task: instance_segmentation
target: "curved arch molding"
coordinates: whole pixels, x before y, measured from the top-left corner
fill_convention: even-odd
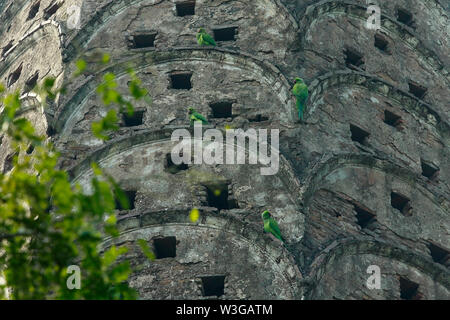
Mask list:
[[[353,2],[347,1],[325,0],[312,5],[307,8],[305,13],[301,20],[300,26],[301,38],[301,46],[304,47],[306,41],[305,37],[310,27],[322,16],[330,14],[344,14],[357,19],[365,21],[367,20],[367,7],[361,5]],[[389,16],[382,14],[381,23],[382,30],[389,34],[395,35],[399,39],[400,39],[409,47],[413,50],[419,53],[423,60],[428,64],[436,71],[441,74],[444,79],[449,83],[450,81],[450,73],[442,63],[435,53],[427,48],[415,35],[411,28],[406,27]]]
[[[78,48],[82,48],[86,46],[98,30],[108,23],[108,21],[122,12],[132,5],[137,5],[143,2],[149,2],[154,5],[160,3],[162,0],[153,0],[149,1],[143,0],[120,0],[116,1],[110,1],[102,7],[98,9],[95,13],[81,28],[77,33],[70,37],[65,45],[65,49],[63,52],[64,61],[67,62],[72,61],[77,54]],[[280,9],[285,18],[291,22],[295,29],[298,29],[298,25],[295,19],[285,6],[278,0],[267,0],[275,3]]]

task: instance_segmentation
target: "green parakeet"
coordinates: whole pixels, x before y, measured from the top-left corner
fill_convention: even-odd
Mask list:
[[[190,114],[190,118],[191,126],[195,121],[199,121],[203,123],[201,124],[208,124],[208,122],[204,116],[197,112],[194,108],[190,107],[189,106],[188,113]]]
[[[306,84],[304,83],[302,79],[297,77],[295,80],[295,83],[292,90],[293,95],[296,97],[296,104],[298,112],[299,119],[303,121],[303,117],[306,106],[306,102],[308,98],[308,88]]]
[[[207,33],[206,32],[204,28],[200,28],[196,36],[198,44],[202,46],[213,45],[211,46],[216,46],[216,43],[214,39]]]
[[[271,216],[270,214],[267,210],[262,213],[262,217],[264,224],[264,231],[272,233],[273,235],[284,243],[285,241],[281,234],[278,224]]]

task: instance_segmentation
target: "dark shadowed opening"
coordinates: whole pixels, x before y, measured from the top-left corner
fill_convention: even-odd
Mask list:
[[[202,282],[203,296],[222,296],[224,293],[224,288],[225,276],[221,275],[222,276],[209,276],[201,277]]]
[[[28,79],[25,83],[25,91],[28,92],[32,90],[36,86],[38,78],[39,78],[39,72],[36,72],[35,74]]]
[[[57,12],[57,11],[61,6],[62,4],[63,3],[58,1],[51,4],[44,10],[44,14],[43,16],[44,20],[47,20]]]
[[[434,262],[442,264],[446,266],[448,266],[448,265],[450,261],[450,251],[447,250],[436,245],[432,243],[431,242],[428,246],[430,251],[431,256]]]
[[[171,237],[167,237],[156,239],[153,240],[156,257],[158,259],[168,258],[172,258],[176,257],[176,237],[172,236]]]
[[[11,154],[7,156],[4,162],[3,173],[4,174],[5,174],[13,169],[13,159],[15,155],[16,154]]]
[[[385,123],[391,126],[398,128],[400,124],[401,117],[387,110],[385,110],[384,113],[384,123]]]
[[[192,87],[191,81],[192,73],[175,73],[170,75],[170,80],[171,88],[173,89],[186,90],[190,90]]]
[[[12,48],[13,44],[13,40],[11,40],[2,50],[2,56],[6,54],[6,52]]]
[[[428,89],[416,83],[411,81],[410,83],[409,81],[409,92],[415,96],[420,99],[423,99]]]
[[[375,214],[372,213],[355,204],[354,205],[354,209],[356,213],[357,222],[363,229],[370,225],[371,223],[375,222]]]
[[[189,168],[188,164],[182,163],[178,165],[177,165],[173,163],[171,153],[170,153],[166,155],[165,167],[165,171],[171,173],[171,174],[175,174],[179,172],[184,170],[188,170]]]
[[[122,115],[123,122],[125,126],[126,127],[130,127],[139,126],[143,124],[143,118],[145,111],[143,110],[136,110],[132,113],[134,114],[130,116],[127,112]]]
[[[237,202],[233,199],[229,199],[229,188],[228,184],[225,183],[221,184],[216,184],[206,185],[207,197],[208,206],[217,208],[218,210],[224,209],[228,210],[229,209],[238,208]]]
[[[368,141],[368,138],[370,135],[371,134],[361,128],[351,124],[350,126],[351,136],[352,141],[357,142],[363,145],[366,145]]]
[[[144,48],[153,47],[155,46],[154,42],[157,34],[155,33],[150,33],[148,34],[143,34],[133,35],[133,48],[137,49]]]
[[[404,9],[399,8],[398,10],[397,8],[397,21],[398,21],[408,26],[412,26],[413,22],[413,16],[411,13]]]
[[[348,48],[344,50],[345,60],[347,67],[351,68],[354,67],[362,68],[364,62],[362,54],[361,54],[355,50],[350,48]]]
[[[211,102],[210,107],[212,110],[213,118],[227,118],[232,117],[232,107],[233,103],[229,101],[223,101],[221,102],[212,103]]]
[[[178,3],[176,4],[176,8],[177,16],[183,17],[184,16],[195,15],[195,4],[196,4],[195,0],[191,1],[189,1]]]
[[[22,70],[22,63],[14,72],[9,75],[8,80],[8,87],[12,86],[13,84],[17,82],[17,81],[20,77]]]
[[[430,179],[432,179],[436,178],[438,174],[440,169],[437,167],[433,165],[422,160],[421,159],[422,175]]]
[[[40,6],[40,1],[37,2],[31,6],[27,19],[28,20],[30,20],[34,18],[37,14],[39,10]]]
[[[115,203],[116,201],[116,209],[119,210],[131,210],[135,209],[135,203],[137,191],[133,190],[124,191],[126,190],[123,191],[128,201],[129,207],[128,209],[123,207],[120,202],[119,199],[116,198]]]
[[[420,298],[418,291],[419,285],[416,283],[411,281],[406,278],[400,277],[399,281],[400,283],[400,298],[404,300],[419,300]]]
[[[391,203],[392,207],[399,210],[402,214],[406,216],[410,216],[412,214],[411,209],[411,204],[410,199],[409,199],[404,196],[400,194],[395,192],[391,192]]]
[[[375,34],[375,39],[374,43],[375,47],[384,52],[388,52],[388,45],[389,43],[385,37],[379,34]]]
[[[225,27],[227,28],[214,29],[213,31],[214,35],[214,39],[217,41],[233,41],[237,40],[235,39],[237,28],[238,27]]]

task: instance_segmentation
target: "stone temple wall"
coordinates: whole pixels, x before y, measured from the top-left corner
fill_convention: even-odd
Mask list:
[[[240,1],[218,0],[0,0],[0,78],[11,90],[20,89],[25,107],[22,114],[33,122],[41,133],[46,133],[62,153],[61,166],[70,173],[74,183],[85,185],[91,176],[90,163],[95,161],[119,182],[132,201],[131,210],[118,210],[120,238],[104,240],[105,248],[114,243],[130,247],[128,255],[136,269],[129,281],[143,299],[412,299],[450,299],[450,107],[450,53],[449,2],[444,0],[378,0],[381,10],[381,30],[366,29],[367,1],[266,0]],[[257,165],[204,165],[173,166],[167,158],[175,144],[171,139],[172,131],[189,127],[188,106],[207,116],[212,128],[280,129],[280,171],[274,176],[262,176]],[[121,91],[126,92],[129,79],[125,70],[132,66],[152,97],[152,104],[137,103],[135,119],[123,119],[119,130],[106,143],[95,138],[89,128],[107,112],[94,90],[106,72],[116,73]],[[28,89],[48,75],[56,77],[58,85],[67,84],[67,92],[44,110],[35,107],[38,98]],[[111,64],[94,69],[74,82],[70,80],[77,58],[91,59],[100,51],[111,53]],[[295,76],[304,78],[310,93],[304,122],[298,122],[291,90]],[[262,230],[261,211],[270,210],[286,239],[285,246]],[[218,47],[199,47],[194,36],[200,26],[216,37]],[[369,290],[366,285],[369,265],[381,267],[381,290]],[[11,170],[8,138],[0,138],[0,170]],[[159,258],[149,263],[137,247],[136,239],[147,239]],[[79,29],[67,27],[71,6],[82,8]],[[196,206],[201,213],[197,224],[189,221],[189,211]],[[181,77],[181,90],[175,84]]]

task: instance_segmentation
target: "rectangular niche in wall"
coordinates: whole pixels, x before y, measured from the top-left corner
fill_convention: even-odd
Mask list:
[[[4,174],[5,174],[12,170],[14,165],[13,162],[13,161],[15,154],[11,154],[7,156],[4,162],[3,173]]]
[[[176,257],[176,237],[172,236],[168,237],[160,238],[153,240],[154,250],[155,248],[155,254],[157,259],[169,258],[173,258]]]
[[[388,124],[389,125],[398,129],[401,129],[401,125],[402,121],[401,122],[401,117],[387,110],[385,110],[384,113],[384,123]]]
[[[122,113],[122,118],[124,126],[127,127],[132,127],[139,126],[143,124],[143,118],[145,111],[146,110],[134,110],[133,114],[130,116],[126,111],[123,115]]]
[[[219,275],[217,276],[207,276],[201,277],[202,283],[202,290],[203,296],[207,297],[208,296],[215,296],[219,297],[223,295],[224,293],[225,280],[225,276],[223,275]]]
[[[192,72],[174,72],[170,74],[170,88],[180,90],[188,90],[192,89],[192,85],[191,80],[192,76]]]
[[[176,3],[176,10],[177,16],[183,17],[184,16],[195,15],[195,8],[196,2],[195,0],[191,0],[189,1],[185,1]]]
[[[124,208],[118,199],[116,199],[116,209],[119,210],[131,210],[135,209],[135,203],[137,191],[133,190],[124,190],[125,195],[128,201],[129,207],[128,209]]]
[[[422,175],[430,179],[431,180],[436,178],[439,173],[440,169],[438,167],[431,163],[421,160]]]
[[[389,47],[389,43],[387,39],[384,36],[380,34],[375,34],[374,39],[374,43],[375,47],[379,49],[381,51],[386,53],[390,53]]]
[[[413,25],[413,16],[411,13],[404,9],[398,8],[397,11],[397,21],[398,21],[408,26],[412,27]]]
[[[434,262],[441,264],[445,266],[450,266],[450,251],[440,247],[432,243],[429,243],[428,248],[429,246],[430,253],[432,258]]]
[[[12,47],[14,42],[13,41],[12,39],[6,46],[2,48],[2,52],[1,55],[4,56],[8,50],[9,51]]]
[[[425,95],[427,92],[427,88],[424,87],[415,82],[411,81],[409,83],[409,92],[415,96],[420,99],[423,99]]]
[[[20,64],[20,66],[13,72],[9,75],[8,80],[8,87],[12,86],[13,84],[17,82],[20,77],[22,70],[22,65],[24,64]]]
[[[141,33],[130,36],[129,41],[129,47],[133,49],[138,49],[155,47],[155,41],[157,34],[156,32],[150,32],[148,33]]]
[[[399,278],[400,286],[400,298],[404,300],[420,300],[420,295],[418,291],[420,285],[406,278],[402,277]]]
[[[212,117],[215,118],[231,118],[232,116],[232,110],[233,102],[231,101],[220,101],[222,102],[217,102],[209,104],[212,111]]]
[[[226,183],[219,183],[213,184],[205,185],[207,193],[207,200],[208,206],[216,208],[220,210],[224,209],[227,210],[231,209],[238,208],[237,201],[234,199],[229,199],[229,185]]]
[[[33,90],[37,83],[37,81],[39,77],[39,72],[35,72],[25,83],[25,92],[29,92],[29,91]]]
[[[344,51],[345,59],[346,66],[352,69],[357,69],[359,68],[364,69],[364,62],[363,55],[354,49],[350,48],[346,48]]]
[[[391,192],[391,206],[396,209],[400,211],[404,216],[411,216],[412,214],[412,208],[410,199],[396,192]]]
[[[165,166],[164,164],[165,169],[164,170],[172,174],[175,174],[181,171],[188,170],[189,168],[188,164],[184,163],[182,163],[178,165],[173,163],[171,153],[167,154],[166,153]],[[182,156],[181,154],[180,157]]]
[[[370,135],[371,134],[361,128],[352,124],[350,124],[351,137],[352,141],[357,142],[363,145],[367,145],[368,143],[368,138]]]
[[[30,20],[34,18],[37,14],[39,10],[40,6],[40,1],[38,1],[32,5],[29,12],[27,19],[28,20]]]
[[[359,226],[363,229],[367,228],[369,226],[376,221],[375,216],[376,218],[376,215],[356,204],[354,204],[354,210],[356,213],[357,222]]]
[[[232,26],[234,27],[229,27],[217,28],[213,29],[213,32],[215,41],[235,41],[236,39],[237,29],[239,28]]]
[[[55,1],[49,5],[45,10],[44,8],[44,14],[43,16],[44,20],[48,20],[51,16],[53,16],[62,5],[64,1]]]

